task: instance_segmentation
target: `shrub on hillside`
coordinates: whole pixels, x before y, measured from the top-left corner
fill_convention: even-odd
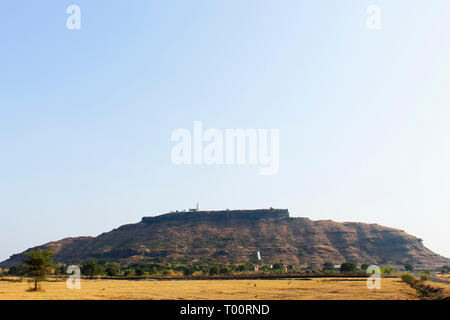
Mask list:
[[[410,264],[406,264],[408,265],[404,265],[406,266],[404,267],[406,271],[413,271],[414,269],[414,267]]]

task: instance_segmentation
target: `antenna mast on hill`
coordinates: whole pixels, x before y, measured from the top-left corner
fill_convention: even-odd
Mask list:
[[[196,208],[192,208],[192,210],[190,207],[189,212],[195,212],[199,211],[199,202],[197,202],[197,204]]]

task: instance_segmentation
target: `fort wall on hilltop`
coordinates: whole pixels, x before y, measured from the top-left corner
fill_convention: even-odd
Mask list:
[[[230,219],[252,219],[250,220],[266,218],[289,218],[289,213],[288,209],[277,209],[272,208],[268,209],[239,210],[198,211],[191,211],[173,212],[153,217],[142,217],[142,223],[152,223],[164,221],[189,220]]]

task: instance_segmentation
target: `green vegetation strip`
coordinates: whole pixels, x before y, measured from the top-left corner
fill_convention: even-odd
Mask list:
[[[422,276],[420,280],[415,279],[412,275],[408,274],[402,275],[402,280],[416,290],[418,295],[421,299],[428,300],[450,300],[450,296],[445,296],[443,288],[435,288],[431,286],[424,283],[427,279],[427,276]]]

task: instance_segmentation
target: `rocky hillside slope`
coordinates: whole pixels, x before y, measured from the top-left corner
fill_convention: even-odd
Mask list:
[[[402,266],[409,263],[418,268],[439,268],[446,264],[450,264],[450,260],[435,253],[424,247],[417,238],[400,230],[381,226],[376,224],[354,223],[339,223],[331,221],[313,221],[307,218],[292,218],[286,209],[263,209],[255,210],[176,212],[154,217],[144,217],[140,223],[125,225],[96,237],[86,237],[70,238],[48,243],[39,247],[52,248],[55,252],[54,261],[65,263],[77,263],[91,259],[126,262],[147,261],[189,261],[197,259],[207,259],[230,263],[243,263],[254,259],[256,251],[261,251],[262,260],[265,264],[279,262],[306,266],[312,264],[320,267],[326,260],[337,264],[347,261],[363,264],[391,265]],[[1,263],[0,266],[5,267],[20,264],[24,253],[20,253]]]

